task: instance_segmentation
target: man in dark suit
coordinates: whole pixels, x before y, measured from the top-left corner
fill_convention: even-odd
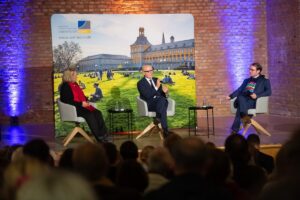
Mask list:
[[[234,103],[235,108],[237,108],[236,116],[231,128],[232,129],[232,133],[238,133],[240,127],[241,121],[242,118],[245,123],[250,123],[250,117],[252,116],[248,116],[248,109],[255,108],[257,98],[271,95],[271,87],[269,79],[266,79],[264,75],[261,75],[262,67],[259,63],[252,63],[249,68],[250,74],[250,78],[245,79],[240,87],[228,96],[227,97],[228,100],[232,99],[236,97],[238,97],[237,98]]]
[[[163,133],[164,137],[167,137],[168,133],[167,116],[167,112],[168,102],[166,96],[168,92],[168,88],[165,86],[161,85],[161,83],[159,79],[153,77],[153,67],[150,65],[144,65],[142,68],[142,72],[145,76],[137,83],[137,87],[140,94],[140,98],[146,101],[148,106],[148,110],[156,112],[156,119],[160,122],[163,129]]]

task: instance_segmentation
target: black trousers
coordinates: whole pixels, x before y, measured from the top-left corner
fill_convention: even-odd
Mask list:
[[[98,141],[102,138],[107,135],[107,128],[104,121],[103,116],[100,110],[95,109],[94,111],[90,111],[84,108],[77,108],[77,115],[84,118],[86,121],[92,133]]]
[[[152,99],[152,101],[148,103],[148,110],[156,112],[156,117],[159,118],[163,129],[166,130],[168,130],[167,119],[167,114],[168,102],[166,98],[161,96],[159,96],[157,97]]]
[[[241,122],[241,118],[248,114],[248,109],[255,108],[256,100],[252,99],[251,97],[247,96],[239,95],[236,100],[237,108],[237,109],[234,121],[231,128],[234,131],[238,132],[240,127]]]

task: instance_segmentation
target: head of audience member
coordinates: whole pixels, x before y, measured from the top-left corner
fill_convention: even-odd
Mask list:
[[[117,177],[117,185],[124,188],[129,188],[134,189],[142,194],[146,188],[147,188],[149,180],[148,181],[148,176],[142,165],[135,160],[130,159],[123,162],[122,162],[118,170]]]
[[[248,145],[246,139],[242,136],[238,134],[233,134],[226,138],[225,143],[225,152],[229,155],[231,160],[233,163],[233,165],[247,165],[250,159],[250,154],[248,149]]]
[[[107,159],[105,151],[101,144],[96,144],[86,143],[81,145],[74,149],[73,156],[73,164],[74,170],[80,174],[84,177],[89,181],[93,183],[94,183],[100,180],[105,177],[108,167],[108,159]]]
[[[212,150],[215,149],[216,149],[216,145],[212,142],[207,142],[206,144],[207,148]]]
[[[207,179],[215,184],[220,185],[224,185],[224,184],[228,178],[232,175],[232,169],[230,159],[228,155],[223,151],[219,149],[210,149],[209,153],[210,155],[210,166],[209,164],[207,175],[206,174]]]
[[[282,178],[278,181],[273,181],[265,185],[262,191],[259,195],[259,198],[256,199],[261,200],[298,200],[300,195],[299,185],[300,179],[299,175],[294,177],[291,176]]]
[[[137,146],[134,142],[130,141],[126,141],[122,143],[120,147],[120,153],[124,161],[125,160],[136,160],[138,157],[138,148]]]
[[[247,138],[247,141],[248,145],[249,145],[256,148],[257,149],[259,149],[260,143],[260,139],[258,135],[256,134],[249,134]]]
[[[61,156],[59,161],[58,166],[63,169],[72,170],[73,170],[73,160],[72,160],[74,149],[70,148],[69,148],[65,150]]]
[[[147,170],[149,162],[148,164],[148,161],[149,153],[150,155],[152,151],[153,153],[154,148],[155,150],[154,146],[150,145],[146,145],[148,146],[145,146],[142,150],[140,154],[140,160],[142,163],[143,164],[144,164],[146,168],[145,170]]]
[[[90,186],[86,181],[79,177],[71,173],[54,171],[54,172],[43,174],[41,176],[32,178],[28,182],[23,185],[17,193],[17,200],[48,200],[52,199],[59,200],[65,200],[69,199],[76,200],[96,200],[96,196]]]
[[[172,157],[171,156],[169,151],[165,148],[161,147],[158,147],[152,151],[149,155],[148,160],[148,165],[149,173],[154,173],[159,174],[169,179],[170,173],[171,175],[174,167],[174,162]]]
[[[142,68],[142,72],[144,76],[144,77],[149,78],[151,79],[153,76],[153,72],[154,70],[152,66],[150,65],[144,65]]]
[[[49,171],[48,165],[44,163],[39,161],[40,160],[27,156],[25,156],[12,162],[6,169],[4,175],[4,181],[3,192],[6,200],[7,199],[15,199],[16,191],[31,178],[38,177],[45,173]]]
[[[208,158],[208,152],[207,148],[205,144],[202,140],[198,138],[191,137],[189,138],[185,138],[175,143],[171,150],[171,154],[174,160],[175,164],[175,175],[179,175],[187,173],[196,173],[200,175],[205,175],[206,171],[207,164]]]
[[[182,137],[179,135],[173,132],[169,131],[169,135],[165,138],[163,142],[163,146],[170,151],[171,151],[171,150],[176,143],[181,140],[182,140]]]
[[[299,185],[300,179],[300,171],[299,173],[300,165],[300,126],[298,129],[294,132],[290,138],[280,149],[276,157],[275,166],[275,171],[274,175],[270,181],[264,188],[260,195],[259,200],[280,200],[284,199],[293,200],[298,200],[300,195]]]
[[[260,147],[260,139],[258,135],[254,134],[249,134],[247,138],[247,142],[249,151],[252,156],[257,157],[255,156]]]
[[[103,146],[105,150],[109,163],[111,166],[115,166],[118,163],[119,159],[119,153],[117,149],[116,145],[110,142],[106,142],[108,143],[103,143]]]
[[[39,160],[40,161],[44,163],[47,163],[52,166],[54,165],[54,161],[51,155],[50,154],[50,149],[49,147],[44,140],[40,139],[33,139],[25,144],[23,148],[23,154]]]
[[[12,153],[11,158],[12,163],[13,162],[18,160],[23,159],[24,156],[23,151],[23,147],[21,146],[19,147]]]
[[[62,82],[69,82],[73,83],[77,81],[77,73],[75,69],[73,68],[66,68],[68,69],[64,70],[62,78]]]
[[[291,137],[280,149],[276,157],[275,166],[276,175],[280,177],[296,176],[300,177],[300,171],[299,173],[300,165],[300,128],[294,132]]]

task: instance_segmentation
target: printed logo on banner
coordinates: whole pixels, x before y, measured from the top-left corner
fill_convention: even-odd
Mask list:
[[[89,21],[82,20],[78,21],[78,33],[85,34],[90,34],[91,32],[91,25],[90,21]]]

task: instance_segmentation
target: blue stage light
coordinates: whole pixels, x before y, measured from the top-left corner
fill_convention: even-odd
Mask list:
[[[2,80],[2,84],[0,89],[3,96],[4,107],[2,105],[3,112],[8,116],[12,117],[16,117],[24,113],[26,109],[26,104],[24,101],[25,87],[24,78],[25,80],[24,68],[26,55],[27,33],[29,29],[29,25],[25,23],[24,18],[29,0],[18,1],[16,0],[4,0],[0,2],[4,7],[9,8],[5,16],[3,14],[1,21],[1,27],[0,31],[1,39],[0,47],[1,55],[1,63],[2,67],[0,76]]]
[[[255,41],[254,32],[255,16],[254,18],[255,10],[255,1],[247,0],[249,1],[231,0],[223,0],[218,3],[223,7],[220,10],[220,15],[224,30],[223,34],[224,44],[228,69],[228,75],[230,84],[234,90],[241,85],[243,80],[249,76],[249,65],[254,62],[254,43]]]

